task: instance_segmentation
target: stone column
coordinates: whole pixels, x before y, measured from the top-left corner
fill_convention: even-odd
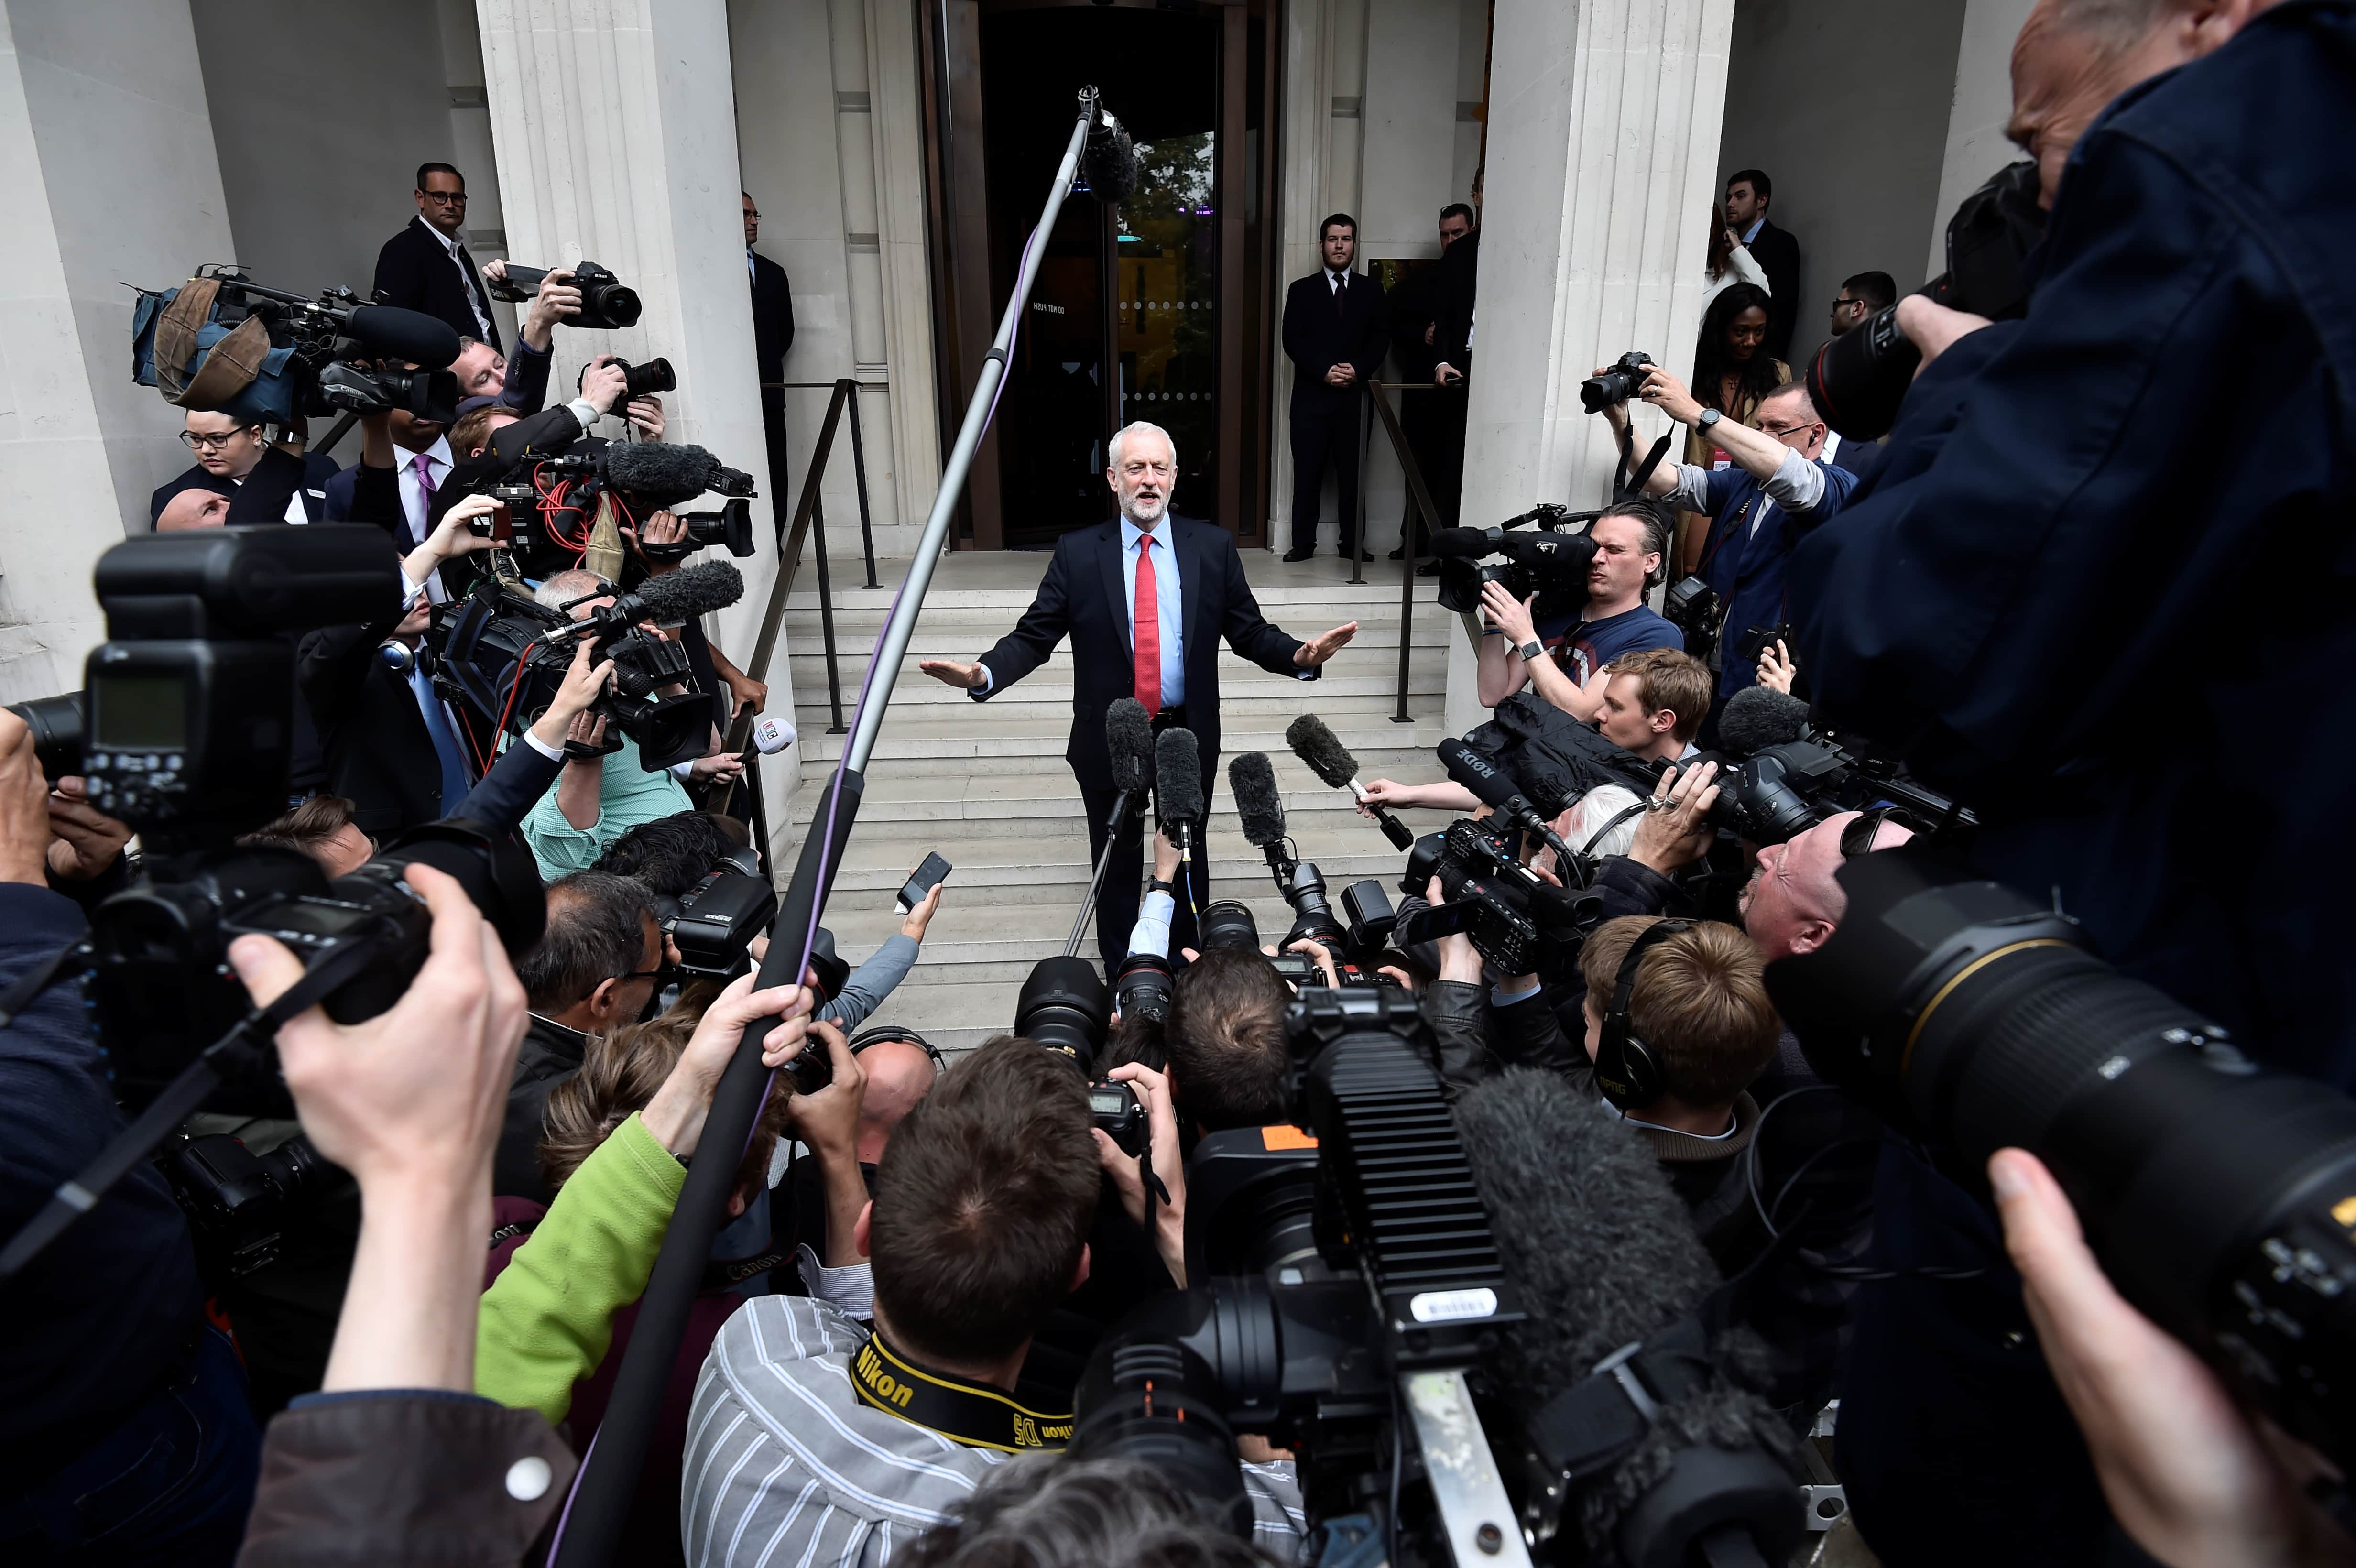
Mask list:
[[[1734,0],[1497,0],[1492,65],[1489,148],[1462,506],[1466,522],[1505,517],[1544,499],[1590,507],[1604,500],[1616,453],[1604,421],[1583,413],[1577,389],[1592,368],[1635,347],[1674,364],[1687,355],[1700,312],[1707,215],[1713,189]],[[1448,719],[1451,733],[1480,721],[1471,642],[1459,637],[1451,643]],[[1637,428],[1648,441],[1663,421],[1640,414]]]
[[[1946,224],[1962,198],[2021,154],[2003,135],[2011,110],[2010,57],[2013,44],[2035,0],[1966,0],[1955,67],[1954,93],[1924,277],[1944,272]],[[1912,286],[1911,280],[1897,279],[1901,291]]]
[[[760,474],[766,468],[743,233],[725,0],[479,0],[483,59],[510,254],[541,263],[596,261],[640,293],[644,315],[636,327],[614,333],[558,328],[552,396],[571,386],[581,365],[601,351],[637,362],[667,357],[680,383],[665,399],[669,441],[706,446],[725,464]],[[736,562],[747,581],[744,599],[715,618],[716,643],[740,662],[749,659],[776,565],[766,551]],[[799,745],[766,761],[764,778],[773,831],[781,829],[798,773]],[[782,638],[768,670],[768,711],[790,717],[793,700]],[[775,539],[770,508],[790,506],[787,498],[765,496],[755,503],[756,540]]]
[[[103,621],[91,590],[91,567],[106,548],[147,527],[147,495],[189,462],[177,440],[180,412],[130,378],[132,295],[122,281],[165,288],[184,281],[200,261],[233,260],[226,207],[187,0],[134,0],[102,7],[63,0],[9,0],[0,10],[0,165],[8,168],[16,195],[0,242],[0,701],[80,689],[86,653],[103,638]]]

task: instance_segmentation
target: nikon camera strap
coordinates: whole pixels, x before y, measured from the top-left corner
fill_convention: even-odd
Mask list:
[[[1024,1408],[1002,1392],[922,1368],[895,1351],[875,1332],[851,1359],[851,1380],[859,1401],[965,1445],[1006,1453],[1063,1450],[1071,1438],[1075,1417],[1071,1413],[1044,1413]]]

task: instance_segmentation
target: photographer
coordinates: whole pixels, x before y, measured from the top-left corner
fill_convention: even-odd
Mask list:
[[[1721,665],[1716,707],[1754,680],[1755,670],[1733,655],[1732,644],[1752,629],[1773,630],[1787,620],[1786,567],[1800,539],[1839,512],[1858,481],[1854,474],[1827,461],[1839,443],[1811,403],[1804,382],[1793,382],[1768,392],[1758,406],[1756,430],[1705,408],[1669,373],[1655,366],[1636,394],[1677,422],[1707,436],[1731,455],[1733,466],[1718,472],[1690,464],[1660,464],[1644,481],[1644,491],[1711,520],[1695,571],[1719,598],[1722,633],[1713,652]],[[1628,414],[1625,401],[1608,403],[1601,409],[1617,440],[1628,441]]]
[[[551,1092],[539,1156],[553,1200],[548,1206],[500,1199],[494,1212],[502,1232],[523,1233],[491,1253],[477,1329],[476,1391],[505,1405],[538,1410],[552,1425],[569,1423],[573,1445],[585,1450],[602,1419],[642,1295],[667,1232],[718,1081],[753,1019],[780,1018],[765,1042],[764,1061],[781,1065],[803,1050],[809,997],[793,986],[759,990],[749,974],[731,985],[700,1018],[672,1014],[595,1040],[580,1072]],[[767,1269],[741,1274],[733,1264],[768,1253],[771,1244],[766,1170],[794,1098],[773,1095],[741,1158],[727,1211],[734,1221],[713,1242],[717,1275],[697,1297],[623,1537],[621,1560],[639,1564],[679,1560],[680,1466],[694,1384],[712,1339],[744,1300],[771,1288]],[[836,1085],[856,1102],[858,1068],[837,1032],[820,1029],[836,1060]]]
[[[1588,527],[1597,548],[1588,575],[1586,603],[1577,614],[1554,613],[1537,619],[1540,594],[1518,601],[1500,583],[1492,581],[1482,587],[1483,634],[1479,654],[1478,694],[1483,706],[1491,709],[1531,682],[1547,701],[1583,720],[1595,719],[1603,699],[1597,676],[1605,665],[1625,655],[1650,649],[1682,649],[1683,636],[1676,627],[1644,603],[1644,594],[1660,581],[1668,535],[1658,507],[1646,500],[1628,499],[1610,505]]]
[[[716,754],[719,739],[715,731],[709,741],[714,752],[669,770],[648,773],[641,764],[636,741],[621,734],[617,750],[570,757],[556,784],[524,819],[524,834],[545,879],[588,868],[620,835],[639,825],[693,808],[680,780],[734,779],[743,772],[743,761],[734,755]],[[587,619],[592,610],[615,603],[614,587],[590,571],[559,571],[542,582],[533,595],[544,605],[564,611],[575,621]],[[574,719],[568,738],[589,748],[603,745],[609,720],[602,714],[584,713]],[[669,639],[672,635],[648,622],[640,629]]]
[[[826,1303],[779,1295],[754,1298],[722,1328],[696,1391],[681,1508],[681,1531],[690,1556],[700,1563],[801,1562],[879,1565],[912,1532],[945,1516],[1012,1450],[1062,1446],[1072,1421],[1019,1382],[1026,1353],[1042,1321],[1090,1271],[1087,1235],[1099,1196],[1086,1089],[1065,1061],[1025,1040],[1001,1036],[967,1057],[900,1125],[883,1157],[875,1194],[853,1236],[873,1266],[873,1334]],[[1246,1476],[1264,1538],[1290,1548],[1299,1537],[1265,1475]]]
[[[512,354],[499,360],[496,345],[482,345],[498,362],[497,374],[489,381],[469,386],[462,375],[461,392],[468,396],[486,395],[496,397],[500,407],[513,410],[519,417],[539,413],[544,405],[552,357],[553,326],[580,313],[583,294],[569,269],[550,269],[536,291],[519,329]],[[498,282],[506,279],[506,261],[499,258],[484,266],[484,275]]]
[[[226,1336],[207,1325],[188,1227],[159,1172],[144,1160],[5,1289],[5,1359],[0,1361],[0,1450],[8,1463],[0,1488],[0,1556],[11,1562],[166,1562],[225,1565],[233,1560],[255,1483],[259,1441],[236,1353]],[[0,1234],[13,1234],[44,1207],[59,1182],[83,1169],[124,1126],[77,987],[61,983],[12,1001],[13,1014],[0,1029],[0,1113],[9,1157],[0,1163]],[[0,990],[9,990],[86,931],[82,911],[48,886],[53,873],[71,879],[102,872],[119,849],[52,835],[47,787],[27,726],[13,713],[0,713]]]

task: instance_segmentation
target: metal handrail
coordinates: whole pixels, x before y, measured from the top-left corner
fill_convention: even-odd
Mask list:
[[[1371,379],[1367,384],[1370,405],[1395,449],[1411,501],[1425,523],[1427,535],[1437,532],[1441,525],[1423,478],[1387,395],[1388,391],[1436,389],[1438,383],[1388,383]],[[1407,547],[1414,533],[1411,519],[1401,546],[1401,598],[1396,709],[1391,721],[1401,723],[1412,722],[1408,707],[1411,643],[1413,592],[1419,557]],[[1357,552],[1361,562],[1367,558],[1365,525],[1364,484],[1360,484],[1361,515]],[[1357,562],[1354,564],[1354,581],[1364,581],[1355,575]]]

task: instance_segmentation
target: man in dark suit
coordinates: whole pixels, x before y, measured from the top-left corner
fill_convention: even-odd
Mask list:
[[[1103,728],[1106,711],[1117,698],[1136,697],[1160,727],[1186,727],[1198,741],[1205,806],[1212,794],[1220,746],[1216,645],[1222,637],[1241,656],[1270,671],[1310,681],[1358,629],[1353,621],[1302,644],[1262,619],[1231,537],[1218,527],[1171,516],[1166,509],[1177,469],[1173,444],[1165,431],[1140,421],[1113,436],[1107,478],[1119,497],[1120,517],[1062,536],[1034,601],[1013,629],[975,664],[922,660],[923,671],[984,701],[1039,667],[1068,632],[1074,649],[1074,718],[1066,757],[1080,782],[1089,825],[1091,862],[1102,853],[1115,795]],[[1098,902],[1099,945],[1110,974],[1123,957],[1140,904],[1141,828],[1132,817],[1115,848]],[[1192,897],[1180,899],[1173,926],[1173,948],[1195,944],[1194,912],[1209,901],[1207,856],[1198,854],[1192,865]]]
[[[1725,203],[1726,219],[1767,275],[1771,298],[1766,348],[1772,357],[1790,363],[1789,350],[1799,305],[1799,248],[1794,236],[1768,221],[1767,213],[1772,199],[1772,182],[1764,172],[1754,168],[1738,171],[1729,177]]]
[[[1320,226],[1321,271],[1290,284],[1282,321],[1283,347],[1295,369],[1290,401],[1290,450],[1294,467],[1290,561],[1308,559],[1315,549],[1322,482],[1329,463],[1335,473],[1340,517],[1340,553],[1347,558],[1355,552],[1358,519],[1358,444],[1362,383],[1376,374],[1387,349],[1387,309],[1382,290],[1371,280],[1353,272],[1356,225],[1347,214],[1334,214]]]
[[[428,162],[419,167],[414,194],[418,212],[407,227],[385,242],[379,254],[372,287],[379,302],[424,313],[445,322],[463,337],[477,338],[497,351],[502,347],[486,289],[473,260],[459,238],[466,219],[466,198],[463,176],[448,164]]]
[[[780,537],[789,522],[793,505],[787,494],[787,458],[783,382],[784,359],[794,341],[795,326],[788,277],[780,266],[751,250],[757,238],[760,215],[754,198],[743,192],[743,210],[762,414],[769,469],[769,491]]]
[[[157,522],[172,498],[188,490],[202,490],[230,497],[225,525],[319,522],[324,513],[326,486],[338,471],[333,461],[317,453],[297,455],[268,442],[265,426],[225,412],[189,411],[185,413],[181,439],[197,457],[192,466],[151,494],[151,524]]]

